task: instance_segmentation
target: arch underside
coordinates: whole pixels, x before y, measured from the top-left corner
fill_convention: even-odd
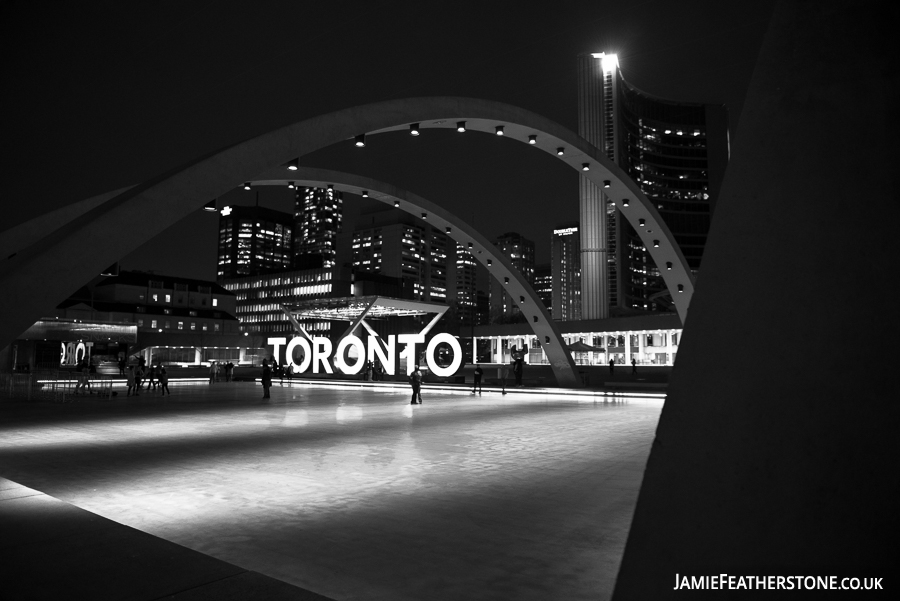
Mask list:
[[[536,114],[507,104],[475,99],[444,97],[394,100],[347,109],[297,122],[209,155],[114,195],[109,193],[69,205],[81,207],[65,214],[70,221],[51,230],[61,221],[44,215],[0,235],[0,248],[10,252],[0,266],[0,285],[5,292],[0,299],[0,310],[4,316],[0,329],[0,339],[11,341],[92,277],[203,205],[209,199],[218,197],[245,181],[255,181],[292,160],[337,142],[351,143],[356,135],[408,130],[409,123],[419,123],[421,128],[456,128],[458,121],[465,121],[466,130],[494,134],[497,125],[503,125],[505,138],[529,144],[529,136],[536,136],[533,146],[566,163],[603,189],[637,231],[658,266],[684,324],[694,282],[683,255],[656,210],[635,183],[597,149],[571,131]],[[535,298],[510,269],[509,276],[519,297]],[[446,222],[461,229],[466,225],[446,212]],[[384,195],[402,191],[387,185]],[[498,257],[496,264],[507,270],[506,262]],[[428,203],[436,217],[441,210]],[[477,232],[466,233],[474,242]],[[548,315],[539,319],[552,325]],[[285,169],[283,179],[293,179]],[[104,245],[91,244],[101,238]]]

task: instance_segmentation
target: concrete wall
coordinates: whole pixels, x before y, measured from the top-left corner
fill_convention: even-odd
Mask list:
[[[673,591],[676,574],[786,574],[856,576],[891,576],[898,521],[897,437],[899,388],[892,378],[896,365],[897,308],[890,294],[898,265],[896,230],[898,223],[896,125],[899,83],[895,49],[881,33],[896,10],[881,2],[792,1],[778,6],[765,39],[736,136],[733,151],[665,405],[652,449],[614,595],[614,599],[658,599],[685,593]]]

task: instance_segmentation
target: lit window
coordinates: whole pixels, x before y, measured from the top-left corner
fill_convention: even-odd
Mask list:
[[[214,298],[213,298],[212,302],[212,306],[215,307],[217,307],[217,303],[218,299]],[[205,300],[204,303],[205,305]]]
[[[157,320],[151,320],[151,328],[157,328]]]
[[[165,296],[165,301],[166,303],[170,303],[171,301],[171,295],[167,294]]]
[[[159,295],[154,293],[151,296],[153,302],[158,302],[159,299],[158,298]]]
[[[183,328],[183,323],[184,322],[180,321],[178,322],[177,323],[177,329],[182,330]]]
[[[191,322],[190,329],[192,330],[196,330],[196,324],[195,322]]]

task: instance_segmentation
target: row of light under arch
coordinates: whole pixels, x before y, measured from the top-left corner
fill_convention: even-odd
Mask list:
[[[365,138],[367,134],[363,133],[355,136],[355,146],[361,148],[366,146]],[[411,123],[408,128],[411,136],[420,136],[420,123]],[[286,165],[288,170],[295,171],[299,169],[299,158],[295,158]],[[466,121],[458,121],[456,125],[456,131],[462,133],[466,131]],[[216,199],[209,202],[204,206],[204,210],[211,211],[216,211]],[[505,125],[495,125],[495,135],[504,136]],[[537,142],[537,134],[529,134],[528,143],[534,146]],[[245,190],[251,190],[252,182],[243,182],[241,187]],[[565,147],[557,147],[556,152],[557,156],[563,156],[565,152]],[[623,198],[621,202],[622,207],[627,207],[631,204],[628,198]],[[639,227],[645,227],[647,221],[643,218],[638,218]],[[582,171],[590,171],[590,163],[582,163]],[[603,180],[603,187],[608,189],[611,185],[611,180]],[[684,291],[684,284],[677,284],[677,289],[680,294]],[[292,189],[296,188],[296,182],[290,181],[286,185]],[[672,262],[666,262],[666,269],[671,271],[673,267]],[[368,199],[368,190],[362,190],[361,196]],[[653,246],[659,248],[660,240],[653,240]],[[422,219],[427,221],[427,213],[422,213]],[[394,206],[399,207],[401,202],[394,200]],[[334,186],[329,184],[328,189],[333,190]],[[446,233],[450,233],[451,229],[448,225]],[[491,260],[487,260],[488,266],[492,265]],[[471,241],[468,247],[472,247]]]

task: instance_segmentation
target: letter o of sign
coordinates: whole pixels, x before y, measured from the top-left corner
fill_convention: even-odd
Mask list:
[[[297,336],[291,339],[291,340],[286,347],[284,363],[289,366],[294,366],[296,365],[293,360],[293,351],[299,345],[303,351],[303,359],[301,363],[298,367],[298,372],[304,372],[309,368],[312,358],[311,348],[309,343],[305,338]]]
[[[460,366],[462,361],[462,351],[458,342],[455,337],[448,333],[439,333],[430,340],[426,348],[426,362],[430,371],[439,377],[447,377],[456,373]],[[435,350],[440,343],[446,343],[450,345],[453,351],[453,359],[451,363],[447,368],[443,368],[438,365],[434,359]]]
[[[86,348],[84,343],[79,342],[75,348],[75,359],[74,363],[77,365],[81,359],[85,358],[86,354]]]
[[[347,336],[340,341],[334,354],[334,365],[346,374],[351,375],[358,374],[361,370],[366,358],[365,348],[363,342],[356,336],[351,334]],[[357,352],[357,359],[354,365],[347,365],[344,361],[344,353],[348,346],[353,346]]]

